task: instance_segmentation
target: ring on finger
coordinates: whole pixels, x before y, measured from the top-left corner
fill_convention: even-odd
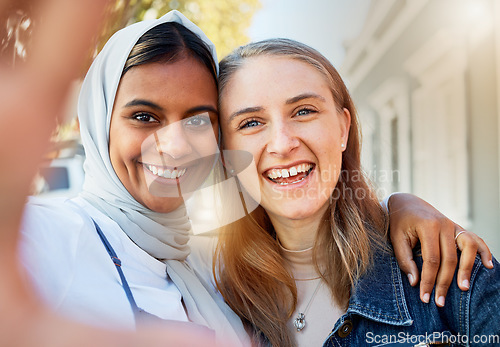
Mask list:
[[[461,234],[466,232],[466,230],[462,230],[458,232],[455,236],[455,242],[457,242],[457,239]]]

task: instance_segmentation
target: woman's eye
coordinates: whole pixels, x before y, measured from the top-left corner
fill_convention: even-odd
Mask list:
[[[197,129],[211,125],[211,121],[209,116],[207,115],[198,115],[188,118],[185,122],[185,126],[189,127],[190,128],[195,128]]]
[[[303,108],[296,112],[296,115],[299,116],[303,116],[308,115],[317,111],[311,109],[305,108]]]
[[[261,124],[263,124],[262,123],[256,120],[248,120],[244,122],[239,128],[240,129],[250,128],[255,127]]]
[[[147,113],[138,113],[133,116],[134,119],[144,123],[149,123],[158,121],[153,117],[153,116]]]

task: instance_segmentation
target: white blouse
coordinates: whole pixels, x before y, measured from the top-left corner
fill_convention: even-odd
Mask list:
[[[138,306],[149,313],[164,319],[183,321],[189,321],[183,307],[179,290],[167,276],[165,264],[152,257],[131,241],[115,222],[81,198],[68,199],[64,198],[46,199],[32,197],[26,205],[22,229],[22,238],[20,244],[21,261],[27,271],[28,277],[43,300],[58,312],[84,323],[111,328],[136,328],[133,312],[124,290],[118,273],[95,229],[92,219],[98,224],[121,261],[121,267]]]

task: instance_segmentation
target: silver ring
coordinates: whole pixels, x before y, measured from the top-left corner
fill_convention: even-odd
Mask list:
[[[466,230],[462,230],[456,234],[455,237],[455,241],[456,243],[457,239],[461,234],[466,232]]]

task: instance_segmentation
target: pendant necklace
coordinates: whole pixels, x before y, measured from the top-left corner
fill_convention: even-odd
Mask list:
[[[296,331],[299,332],[306,326],[305,316],[307,313],[314,298],[315,297],[322,282],[321,277],[317,285],[314,292],[309,300],[308,304],[303,312],[299,312],[297,316],[293,322],[294,327],[298,330]]]

